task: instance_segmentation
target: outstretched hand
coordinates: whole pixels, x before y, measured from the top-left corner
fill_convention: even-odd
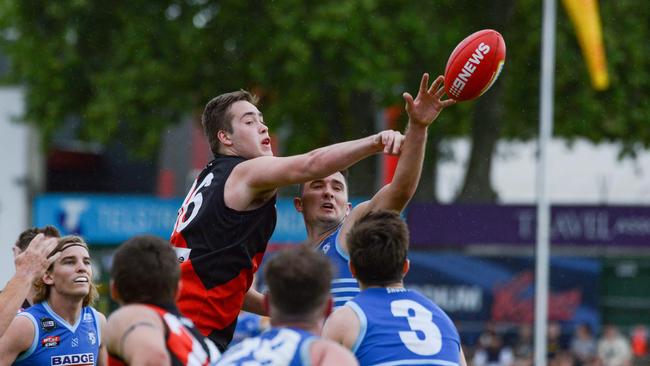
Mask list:
[[[31,277],[32,279],[36,279],[40,277],[46,272],[50,265],[60,257],[61,253],[58,252],[48,258],[48,256],[54,249],[57,245],[58,241],[56,238],[47,238],[42,234],[37,234],[29,244],[27,248],[15,258],[16,273]]]
[[[405,109],[409,116],[410,122],[428,126],[434,121],[443,109],[456,103],[453,99],[441,100],[445,90],[443,86],[444,78],[442,75],[437,77],[435,81],[428,88],[429,77],[429,73],[424,73],[422,77],[419,90],[415,101],[412,96],[407,92],[403,93],[403,97],[406,103]]]
[[[386,130],[380,132],[375,135],[373,141],[376,146],[383,148],[383,153],[391,155],[399,155],[405,137],[400,132],[392,130]]]

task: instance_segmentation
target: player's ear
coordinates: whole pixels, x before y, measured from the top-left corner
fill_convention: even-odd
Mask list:
[[[49,271],[46,271],[42,278],[43,283],[47,285],[54,285],[53,276],[52,277],[52,272],[48,270]]]
[[[349,201],[346,206],[346,216],[349,215],[352,209],[352,205]]]
[[[408,272],[410,268],[410,260],[408,259],[406,259],[404,263],[402,273],[402,277],[405,277]]]
[[[295,208],[297,212],[303,212],[302,203],[302,201],[300,197],[294,197],[293,200],[294,208]]]
[[[357,278],[356,271],[356,270],[351,261],[349,261],[348,264],[349,269],[351,273],[354,278]]]
[[[324,314],[325,318],[328,318],[329,316],[333,311],[333,300],[331,296],[332,295],[328,296],[327,303],[325,308],[325,312]]]
[[[227,146],[231,146],[233,143],[230,135],[227,131],[223,130],[219,130],[217,133],[217,137],[221,144]]]
[[[271,296],[269,292],[267,292],[264,294],[263,301],[263,308],[265,313],[269,316],[270,316],[270,296]]]
[[[109,283],[110,293],[110,297],[117,302],[120,302],[120,298],[119,293],[115,285],[114,280],[111,279]]]

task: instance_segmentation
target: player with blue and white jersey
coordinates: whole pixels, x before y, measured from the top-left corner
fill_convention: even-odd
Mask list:
[[[335,309],[345,304],[345,302],[358,293],[358,283],[351,275],[348,269],[348,246],[346,238],[347,234],[357,219],[374,210],[386,209],[401,212],[415,193],[420,177],[425,154],[428,128],[443,109],[455,103],[452,99],[442,100],[444,89],[442,85],[444,78],[440,75],[429,88],[429,75],[425,73],[422,78],[418,94],[415,100],[408,92],[403,95],[406,105],[409,121],[405,134],[402,138],[394,142],[391,153],[400,155],[392,182],[384,186],[369,200],[352,207],[348,200],[347,171],[341,171],[324,178],[307,182],[301,185],[298,197],[294,197],[294,205],[297,211],[302,213],[307,231],[307,243],[327,255],[338,270],[332,283],[332,293]]]
[[[106,365],[107,355],[102,339],[106,323],[105,316],[89,306],[98,295],[92,280],[92,269],[87,244],[78,236],[68,236],[59,239],[56,247],[49,255],[61,254],[40,279],[35,282],[34,305],[17,315],[5,333],[0,339],[0,365],[8,365]]]
[[[322,365],[359,365],[350,351],[335,343],[319,337],[324,319],[331,311],[331,298],[329,294],[329,287],[332,276],[332,269],[327,259],[309,248],[299,247],[285,250],[275,256],[265,265],[264,274],[269,289],[265,302],[271,321],[271,328],[257,337],[246,339],[227,350],[216,364],[222,366],[242,366],[265,365],[283,366]]]
[[[433,302],[415,291],[404,289],[403,278],[409,267],[407,256],[409,238],[407,226],[396,212],[381,210],[369,213],[358,221],[350,232],[348,239],[350,250],[350,269],[358,280],[361,288],[360,294],[328,318],[323,329],[323,336],[341,344],[352,350],[361,365],[436,365],[451,366],[466,365],[461,346],[460,337],[451,319]]]

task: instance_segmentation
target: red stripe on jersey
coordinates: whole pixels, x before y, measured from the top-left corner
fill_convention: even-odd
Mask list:
[[[216,329],[223,329],[230,325],[236,318],[243,304],[244,296],[252,280],[253,271],[249,269],[244,269],[234,278],[228,282],[211,289],[206,289],[200,279],[194,271],[191,260],[185,260],[181,265],[181,288],[177,302],[178,307],[182,314],[191,319],[199,331],[206,336]]]
[[[170,241],[174,247],[184,248],[188,248],[187,242],[180,232],[178,232],[174,230],[174,231],[171,236]]]

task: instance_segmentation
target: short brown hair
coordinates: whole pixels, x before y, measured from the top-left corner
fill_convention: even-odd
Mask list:
[[[61,236],[59,230],[55,227],[51,225],[48,225],[40,228],[38,227],[32,227],[20,233],[18,238],[14,245],[19,248],[21,252],[26,250],[31,241],[39,234],[43,234],[47,237],[59,238]]]
[[[59,238],[57,246],[54,249],[48,256],[49,258],[56,253],[64,250],[71,246],[81,246],[90,251],[86,243],[81,237],[71,235]],[[51,286],[44,283],[41,277],[34,282],[35,292],[33,300],[37,303],[47,300],[50,294],[50,290]],[[83,306],[93,305],[98,296],[96,285],[92,282],[92,276],[89,280],[90,290],[83,300]],[[55,263],[52,263],[48,269],[48,273],[53,270]]]
[[[385,210],[372,211],[361,218],[354,224],[347,237],[349,248],[350,261],[355,270],[358,281],[367,286],[383,286],[402,280],[404,263],[406,259],[409,245],[409,234],[407,226],[397,212]]]
[[[327,257],[312,249],[302,245],[296,248],[285,249],[278,253],[265,265],[264,276],[270,292],[270,302],[273,307],[281,312],[280,317],[303,318],[308,317],[326,303],[329,295],[333,269]]]
[[[259,99],[247,91],[243,90],[238,91],[222,94],[209,101],[206,105],[202,115],[202,125],[210,146],[211,150],[215,155],[219,153],[219,149],[220,143],[217,134],[219,130],[224,130],[230,133],[233,133],[232,124],[232,116],[229,112],[229,109],[232,104],[239,101],[247,101],[256,106]]]
[[[344,179],[345,186],[346,190],[349,190],[348,183],[348,177],[349,173],[348,169],[342,169],[344,170],[339,170],[338,173],[341,173]],[[304,187],[306,183],[307,182],[303,182],[298,185],[298,189],[297,196],[302,198],[304,191]]]
[[[180,276],[180,267],[174,250],[169,242],[154,236],[144,235],[134,237],[123,243],[114,254],[111,271],[111,275],[115,288],[119,294],[120,300],[127,304],[132,303],[151,303],[155,304],[166,303],[174,303]]]

